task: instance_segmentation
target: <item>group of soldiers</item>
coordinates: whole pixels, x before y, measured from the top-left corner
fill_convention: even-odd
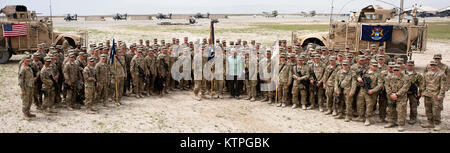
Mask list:
[[[362,122],[367,126],[375,123],[377,117],[380,122],[387,122],[386,128],[398,126],[398,131],[404,131],[408,101],[410,107],[409,124],[415,124],[417,120],[417,109],[420,97],[424,97],[426,113],[428,121],[420,126],[440,130],[440,115],[443,108],[443,100],[448,87],[447,79],[450,75],[448,66],[441,62],[442,55],[436,54],[423,73],[416,72],[414,61],[410,60],[406,61],[403,57],[391,57],[387,55],[383,46],[371,45],[369,49],[358,51],[357,55],[347,46],[345,52],[312,44],[302,47],[298,42],[288,46],[286,40],[279,40],[279,72],[276,89],[272,91],[259,90],[263,83],[269,83],[273,80],[263,79],[260,68],[256,69],[257,73],[250,73],[248,66],[252,63],[267,62],[267,72],[273,71],[273,61],[277,59],[272,57],[274,50],[268,49],[253,40],[249,43],[240,39],[228,43],[224,40],[208,41],[204,38],[200,45],[202,53],[212,46],[220,49],[225,57],[239,56],[246,66],[241,70],[244,75],[241,86],[234,86],[231,80],[206,80],[203,75],[197,76],[191,73],[193,79],[173,79],[171,69],[175,62],[183,58],[194,58],[195,44],[185,36],[182,43],[174,37],[171,43],[154,39],[152,44],[149,40],[131,44],[128,48],[126,42],[118,41],[117,45],[110,42],[89,45],[90,50],[78,44],[73,47],[65,40],[62,45],[39,44],[37,52],[25,56],[19,65],[19,83],[22,93],[24,119],[28,120],[36,115],[29,113],[32,103],[47,116],[56,113],[55,107],[64,103],[68,110],[79,109],[85,104],[87,113],[92,114],[97,112],[93,105],[98,104],[102,107],[109,107],[108,102],[114,101],[114,105],[121,105],[121,97],[133,95],[137,98],[155,95],[163,96],[173,90],[194,90],[195,99],[209,98],[214,99],[224,97],[224,93],[231,92],[233,98],[239,98],[240,93],[246,95],[245,99],[252,101],[259,100],[282,108],[292,104],[293,109],[300,107],[304,110],[315,109],[348,122],[352,120]],[[208,55],[201,58],[202,64],[209,61]],[[225,64],[229,59],[223,58]],[[182,48],[183,52],[179,52],[178,48]],[[246,50],[241,53],[236,50]],[[224,75],[228,74],[224,68]],[[253,53],[257,56],[248,56]],[[175,57],[173,52],[178,52]],[[193,63],[192,72],[195,67]]]

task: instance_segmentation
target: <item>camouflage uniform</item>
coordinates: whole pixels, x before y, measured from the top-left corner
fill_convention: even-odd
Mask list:
[[[170,79],[170,73],[169,60],[169,56],[163,53],[162,53],[158,55],[156,62],[156,67],[158,74],[159,77],[160,75],[160,79],[166,80],[163,83],[163,89],[160,94],[161,97],[163,92],[167,94],[168,94],[167,90],[167,86],[168,84],[167,80]]]
[[[306,105],[307,103],[306,99],[307,97],[306,84],[308,83],[310,76],[310,68],[306,65],[303,64],[301,65],[298,64],[294,66],[293,65],[291,75],[292,73],[292,79],[294,80],[293,85],[292,92],[293,98],[293,104],[294,102],[293,108],[296,108],[300,101],[298,99],[299,93],[301,97],[301,101],[302,109],[306,109]],[[299,61],[301,60],[302,64],[305,57],[301,55],[296,59]]]
[[[419,98],[417,94],[420,94],[420,88],[424,80],[422,75],[413,70],[414,71],[405,71],[405,74],[408,75],[409,78],[411,82],[411,85],[407,93],[410,107],[410,117],[409,115],[410,120],[409,124],[414,124],[417,118],[417,108],[419,104],[419,102],[420,96]],[[408,61],[407,64],[412,66],[414,65],[414,61]]]
[[[324,75],[321,81],[322,81],[325,87],[326,103],[327,111],[326,115],[328,115],[333,112],[337,113],[336,112],[332,110],[336,110],[338,106],[334,105],[335,103],[334,88],[335,76],[337,72],[340,69],[337,69],[338,65],[333,66],[333,65],[329,64],[325,69]],[[336,60],[336,57],[334,56],[330,56],[329,60]]]
[[[279,68],[280,67],[278,87],[278,99],[280,99],[279,102],[281,99],[281,103],[277,106],[282,106],[284,107],[289,104],[288,100],[288,95],[290,83],[292,82],[292,73],[290,65],[287,61],[282,62],[281,60]],[[281,58],[286,58],[286,56],[283,52],[283,54],[281,54]]]
[[[42,107],[45,112],[50,112],[48,111],[52,110],[52,107],[55,101],[55,97],[56,89],[55,90],[56,84],[55,80],[54,76],[55,77],[53,69],[50,65],[48,66],[46,66],[44,65],[40,72],[40,76],[43,84],[42,83],[42,88],[44,96]],[[50,62],[51,62],[50,58],[48,57],[46,57],[45,61]]]
[[[37,61],[33,60],[30,64],[30,68],[31,67],[34,74],[32,75],[34,76],[36,80],[33,92],[33,103],[38,107],[36,108],[41,109],[42,103],[42,93],[40,90],[42,87],[42,83],[40,80],[40,70],[41,70],[43,66],[42,62],[38,59]],[[33,56],[39,58],[40,58],[40,55],[35,53]]]
[[[80,77],[81,75],[79,69],[79,68],[75,63],[75,62],[70,61],[66,63],[63,69],[63,71],[65,82],[65,87],[67,87],[67,92],[66,103],[68,108],[70,109],[75,106],[77,94],[78,85],[78,81],[82,80],[81,79]],[[69,54],[70,58],[75,58],[75,55],[73,54]]]
[[[29,65],[25,66],[25,65],[20,69],[19,74],[18,80],[19,82],[19,86],[21,89],[22,109],[25,119],[32,117],[36,116],[30,113],[30,108],[33,101],[33,94],[35,86],[35,85],[32,68]],[[24,59],[29,61],[31,60],[28,54]]]
[[[365,125],[367,126],[371,124],[371,117],[372,119],[375,104],[376,104],[378,93],[383,86],[383,79],[378,71],[367,70],[363,75],[363,77],[367,78],[370,80],[369,84],[365,85],[360,89],[358,94],[357,95],[357,107],[358,117],[357,121],[363,121],[365,116],[365,121],[366,121]],[[376,67],[379,65],[378,64],[376,61],[370,64]],[[370,90],[372,93],[371,95],[369,92]]]
[[[118,56],[117,53],[114,57],[114,64],[110,66],[111,74],[111,82],[113,90],[113,97],[112,97],[116,103],[116,104],[120,104],[120,102],[116,101],[116,98],[118,97],[120,101],[121,96],[122,97],[124,90],[123,92],[124,87],[124,83],[126,75],[125,66],[124,64],[125,60],[123,56]],[[116,85],[117,87],[117,92],[116,89]],[[115,94],[117,93],[118,95]],[[117,86],[116,84],[117,82]]]
[[[94,103],[95,99],[96,83],[96,79],[95,68],[92,66],[86,66],[83,71],[83,74],[85,86],[85,103],[86,107],[88,110],[92,110],[92,104]],[[95,60],[94,58],[90,58],[89,61],[94,62],[95,62]]]
[[[427,128],[431,127],[436,126],[435,129],[436,131],[441,130],[439,126],[441,122],[441,112],[443,109],[443,100],[445,96],[445,93],[447,85],[447,75],[446,77],[445,73],[446,72],[441,69],[435,72],[430,68],[429,71],[424,74],[424,82],[421,88],[423,95],[425,98],[425,110],[428,122],[428,125],[423,125],[421,126]],[[435,65],[439,66],[438,62],[432,61],[433,66],[434,65]],[[437,100],[438,97],[443,99]]]
[[[155,56],[151,55],[152,56],[148,55],[144,58],[146,65],[145,63],[146,71],[146,76],[147,78],[145,84],[145,92],[146,90],[148,95],[152,95],[152,91],[154,90],[154,86],[156,75],[156,67],[155,63],[156,61]]]
[[[131,61],[130,66],[130,72],[133,77],[133,91],[136,95],[137,98],[141,98],[143,97],[142,94],[144,91],[144,78],[142,77],[145,77],[145,61],[143,57],[141,56],[135,55]],[[142,50],[137,51],[141,53],[142,53]]]
[[[388,99],[387,115],[389,120],[387,121],[390,123],[385,126],[386,128],[395,126],[395,119],[397,116],[397,123],[399,126],[399,131],[403,131],[403,129],[402,129],[405,124],[406,118],[407,92],[410,86],[410,81],[408,76],[402,73],[398,75],[393,74],[387,76],[384,84],[386,91]],[[393,94],[397,95],[397,100],[393,100],[391,97],[392,93]],[[396,70],[400,70],[401,69],[399,65],[395,65],[393,69]]]
[[[110,71],[108,66],[106,63],[102,62],[96,63],[95,70],[97,85],[95,97],[96,101],[100,103],[103,103],[103,107],[107,105],[108,95],[107,90],[109,81]],[[101,58],[105,58],[105,62],[106,62],[106,55],[102,53]]]
[[[310,80],[313,80],[315,85],[311,84],[310,85],[309,91],[310,103],[311,103],[310,107],[307,108],[309,109],[313,109],[316,105],[316,100],[317,100],[319,108],[320,109],[322,110],[323,103],[325,94],[324,96],[323,82],[322,81],[320,85],[319,82],[321,81],[325,70],[323,66],[320,62],[318,63],[313,62],[313,63],[310,64],[310,69],[311,71],[310,76]],[[319,59],[320,59],[320,55],[317,54],[313,57]],[[318,88],[312,88],[312,86],[316,86]]]
[[[342,118],[344,114],[344,104],[345,106],[345,113],[346,111],[345,117],[347,122],[352,119],[353,113],[353,99],[356,89],[356,81],[354,76],[352,76],[352,73],[350,69],[346,70],[342,69],[337,72],[334,87],[335,92],[337,93],[344,94],[338,96],[343,96],[343,99],[338,99],[338,110],[337,114],[340,115],[336,118]],[[347,60],[344,60],[342,64],[346,64],[348,65],[351,63]],[[352,97],[349,96],[351,93]]]

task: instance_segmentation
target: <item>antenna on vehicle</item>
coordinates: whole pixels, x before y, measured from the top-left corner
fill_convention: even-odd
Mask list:
[[[52,2],[53,1],[49,0],[49,4],[50,14],[50,18],[52,30],[51,36],[52,44],[54,40],[53,29],[54,31],[52,16],[52,7],[51,6]]]
[[[329,38],[330,38],[331,34],[332,19],[334,6],[334,0],[331,0],[331,10],[330,14],[329,27]],[[329,43],[330,44],[331,44],[331,40],[332,39],[328,39]]]

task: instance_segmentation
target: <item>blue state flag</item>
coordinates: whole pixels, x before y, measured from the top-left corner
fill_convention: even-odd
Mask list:
[[[376,25],[378,26],[366,25],[362,25],[361,32],[361,40],[365,41],[378,42],[388,42],[392,41],[392,36],[393,26],[389,25],[390,26],[384,26]]]
[[[112,48],[111,46],[110,55],[110,64],[113,65],[114,63],[114,55],[116,54],[115,41],[113,38]]]

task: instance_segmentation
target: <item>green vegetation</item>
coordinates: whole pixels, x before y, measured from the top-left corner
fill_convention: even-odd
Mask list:
[[[433,23],[428,23],[428,38],[433,39],[439,39],[450,40],[450,22],[435,22]]]

